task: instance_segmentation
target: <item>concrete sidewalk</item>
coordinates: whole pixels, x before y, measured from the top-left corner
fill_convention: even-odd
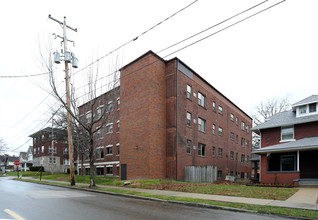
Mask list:
[[[194,193],[173,191],[145,189],[124,187],[98,185],[96,186],[101,187],[113,189],[117,189],[133,191],[151,194],[167,196],[179,197],[183,197],[207,200],[225,202],[241,203],[255,205],[263,205],[283,207],[313,210],[318,210],[316,202],[318,197],[318,188],[299,188],[299,191],[285,201],[275,200],[261,199],[241,197],[228,196],[214,195]],[[69,182],[60,181],[46,180],[42,179],[43,181],[59,183],[67,183]],[[84,185],[88,186],[88,184],[77,183],[77,185]],[[34,178],[28,177],[23,177],[23,179],[32,179]]]

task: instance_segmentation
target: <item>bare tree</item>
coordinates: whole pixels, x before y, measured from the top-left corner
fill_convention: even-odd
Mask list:
[[[261,102],[256,106],[255,111],[252,115],[253,121],[253,127],[262,123],[267,119],[278,113],[291,109],[290,96],[288,95],[284,97],[275,97],[269,98]],[[259,148],[260,139],[259,135],[253,132],[253,134],[252,138],[253,144],[252,144],[254,148]]]
[[[101,85],[107,92],[102,95],[98,94],[98,83],[100,82],[98,77],[99,73],[99,65],[98,63],[86,69],[87,71],[87,83],[86,87],[89,90],[81,98],[85,97],[84,103],[81,108],[84,112],[91,112],[91,117],[85,121],[80,116],[78,106],[79,98],[76,98],[75,91],[75,86],[72,87],[71,104],[71,108],[68,108],[63,92],[59,91],[58,89],[56,69],[53,64],[52,53],[48,55],[44,56],[40,48],[40,57],[42,61],[42,66],[49,75],[49,82],[52,89],[54,97],[58,100],[66,111],[69,112],[72,118],[72,133],[77,135],[72,137],[73,143],[78,143],[78,151],[81,155],[81,167],[83,171],[83,155],[86,154],[89,159],[90,167],[90,187],[96,186],[95,181],[95,172],[94,167],[96,148],[100,143],[99,136],[98,134],[103,131],[104,126],[112,116],[112,106],[108,106],[109,103],[115,103],[116,99],[119,95],[119,90],[118,88],[119,84],[118,57],[111,68],[109,66],[109,72],[108,83]],[[108,109],[102,108],[97,115],[96,109],[102,102]]]
[[[5,141],[1,138],[0,139],[0,154],[5,152],[7,149]]]

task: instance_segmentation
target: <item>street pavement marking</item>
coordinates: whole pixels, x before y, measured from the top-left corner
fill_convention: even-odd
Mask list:
[[[13,217],[18,220],[26,220],[12,211],[8,209],[5,209],[4,212],[5,212]]]

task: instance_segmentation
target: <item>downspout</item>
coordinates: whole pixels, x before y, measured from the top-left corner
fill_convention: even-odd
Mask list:
[[[178,84],[178,66],[179,62],[177,58],[176,63],[176,180],[179,180],[177,179],[178,177],[178,87],[179,89]]]

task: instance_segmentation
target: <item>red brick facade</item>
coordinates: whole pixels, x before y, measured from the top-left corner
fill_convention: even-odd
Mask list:
[[[128,179],[169,179],[184,180],[184,166],[217,165],[219,177],[223,178],[228,174],[236,175],[245,178],[249,177],[251,172],[249,159],[251,150],[251,118],[228,99],[192,70],[176,58],[169,61],[164,60],[150,51],[121,69],[120,96],[120,109],[112,121],[120,121],[120,134],[113,134],[112,138],[120,143],[120,157],[104,158],[104,164],[119,161],[121,178]],[[203,107],[197,103],[199,93],[205,96],[205,103]],[[205,121],[205,128],[202,132],[198,130],[199,118]],[[191,125],[187,126],[187,112],[192,114]],[[187,98],[187,85],[191,86],[191,99]],[[206,146],[199,156],[199,146]],[[187,153],[187,141],[191,141],[191,145]],[[104,138],[102,146],[109,145]],[[85,114],[84,110],[80,109],[81,114]],[[219,113],[219,105],[223,112]],[[223,129],[219,136],[219,128]],[[212,131],[213,125],[215,125],[215,131]],[[223,153],[218,154],[219,148]],[[113,175],[119,175],[115,171]],[[215,102],[215,109],[212,107]]]
[[[39,166],[43,165],[46,172],[50,172],[53,164],[53,172],[58,173],[64,173],[69,167],[68,163],[69,159],[68,149],[68,145],[66,140],[67,138],[65,131],[57,129],[53,129],[54,140],[54,146],[55,147],[51,148],[52,142],[52,128],[46,128],[42,130],[29,136],[33,138],[33,166]]]

